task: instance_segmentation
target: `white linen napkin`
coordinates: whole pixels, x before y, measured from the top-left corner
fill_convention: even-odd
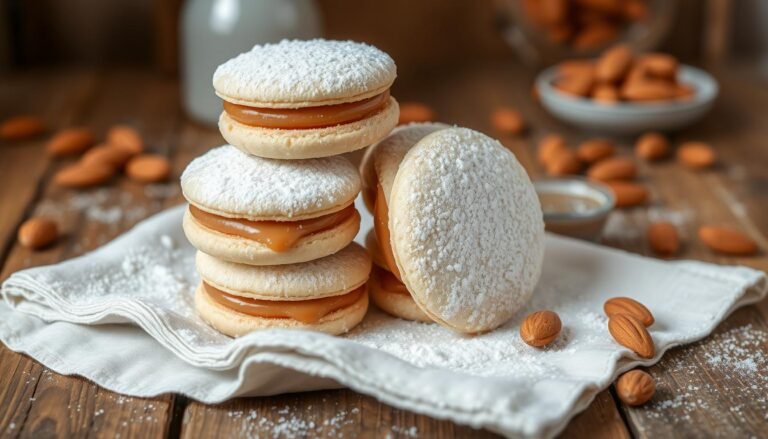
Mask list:
[[[761,300],[768,290],[768,283],[763,272],[741,267],[727,267],[690,261],[664,262],[553,235],[548,236],[542,278],[529,305],[506,325],[488,334],[472,337],[458,335],[437,325],[402,321],[372,309],[362,324],[342,338],[304,331],[266,330],[232,340],[211,329],[196,316],[191,300],[198,278],[194,269],[194,250],[184,237],[180,226],[184,205],[151,217],[117,239],[92,253],[58,264],[24,270],[12,275],[1,287],[5,304],[0,304],[0,339],[11,349],[26,353],[59,373],[81,375],[115,392],[139,396],[152,396],[171,391],[211,404],[237,396],[270,394],[346,386],[398,407],[516,437],[552,436],[562,430],[570,418],[587,406],[598,392],[608,386],[619,373],[636,366],[654,364],[667,349],[705,337],[735,308]],[[656,322],[650,329],[658,351],[655,358],[644,361],[611,340],[602,311],[603,301],[612,296],[630,296],[645,304],[655,314]],[[539,351],[524,344],[517,333],[523,315],[542,307],[558,312],[565,328],[554,346]],[[365,216],[362,229],[367,229],[371,218]]]

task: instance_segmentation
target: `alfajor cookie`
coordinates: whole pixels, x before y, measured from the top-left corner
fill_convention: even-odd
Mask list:
[[[367,234],[365,244],[377,266],[369,282],[369,291],[372,299],[377,306],[392,315],[409,320],[432,321],[414,302],[404,284],[399,281],[399,274],[389,247],[383,249],[379,244],[378,239],[389,241],[387,208],[388,194],[391,188],[401,162],[408,151],[425,136],[449,127],[448,125],[437,123],[417,123],[398,127],[386,138],[369,148],[363,158],[360,168],[363,184],[363,198],[369,210],[374,213],[374,230]]]
[[[184,196],[190,204],[182,222],[186,236],[197,249],[222,260],[253,265],[275,265],[305,262],[332,254],[347,246],[354,238],[359,228],[360,216],[353,204],[361,186],[359,174],[353,165],[343,157],[336,157],[291,161],[267,159],[249,155],[229,145],[213,149],[192,161],[181,176],[181,185]]]
[[[395,63],[387,54],[370,45],[348,41],[333,41],[317,39],[308,41],[286,40],[276,44],[259,45],[219,66],[213,75],[213,85],[217,95],[224,100],[224,108],[219,121],[219,128],[226,141],[251,154],[275,159],[298,159],[331,156],[365,147],[383,138],[397,125],[399,113],[398,103],[389,94],[389,90],[396,77]]]
[[[447,128],[427,135],[408,150],[397,165],[388,165],[395,178],[378,177],[377,195],[374,201],[374,222],[379,246],[392,276],[401,281],[419,308],[434,321],[462,333],[481,333],[494,329],[505,322],[529,300],[540,275],[544,249],[544,225],[538,199],[528,176],[513,154],[496,141],[478,132],[463,128]]]
[[[260,329],[285,328],[313,330],[335,335],[347,332],[362,320],[369,306],[366,284],[371,268],[371,261],[365,250],[353,243],[337,253],[305,263],[274,266],[253,266],[223,261],[201,252],[196,253],[196,266],[202,280],[195,297],[195,306],[201,317],[213,327],[222,333],[235,337]]]

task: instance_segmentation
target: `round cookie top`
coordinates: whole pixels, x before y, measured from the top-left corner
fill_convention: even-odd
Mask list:
[[[437,322],[456,330],[467,333],[486,332],[506,322],[530,298],[540,274],[544,250],[544,226],[539,201],[528,175],[512,153],[495,140],[481,133],[465,128],[451,128],[433,133],[422,140],[408,152],[399,167],[390,196],[389,224],[394,256],[403,280],[420,308]]]
[[[352,203],[360,190],[361,184],[357,170],[348,160],[340,156],[301,160],[285,160],[267,159],[249,155],[230,145],[225,145],[209,151],[191,162],[181,176],[181,185],[184,197],[191,203],[202,210],[222,216],[255,220],[298,220],[320,216],[340,210]]]
[[[196,257],[196,267],[203,280],[218,289],[238,296],[269,300],[304,300],[344,294],[362,285],[367,281],[371,268],[371,260],[366,250],[357,244],[352,244],[332,255],[304,263],[270,266],[253,266],[224,261],[198,251]]]
[[[377,48],[363,43],[315,39],[311,40],[284,40],[275,44],[257,45],[248,52],[243,53],[219,66],[213,75],[213,85],[217,95],[226,101],[249,106],[269,108],[295,108],[330,105],[361,100],[382,93],[390,87],[396,76],[396,66],[391,57]]]
[[[360,169],[365,189],[376,190],[376,185],[381,182],[387,202],[389,202],[390,190],[399,166],[406,153],[418,142],[426,136],[437,131],[451,127],[442,123],[412,123],[397,127],[384,139],[369,148],[361,163]]]

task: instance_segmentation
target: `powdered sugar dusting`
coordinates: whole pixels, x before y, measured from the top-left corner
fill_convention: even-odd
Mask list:
[[[355,167],[346,159],[340,156],[303,160],[274,160],[249,155],[230,145],[226,145],[211,150],[192,161],[181,176],[181,185],[184,196],[191,202],[217,211],[245,217],[289,217],[323,211],[341,206],[353,201],[361,186],[360,177]]]
[[[328,100],[360,94],[390,86],[396,75],[395,63],[387,54],[372,46],[359,42],[315,39],[306,41],[284,40],[276,44],[257,45],[251,51],[243,53],[219,66],[213,75],[213,85],[217,93],[224,98],[234,98],[238,100],[273,103],[284,103]]]
[[[463,128],[451,128],[429,135],[410,150],[400,167],[391,196],[390,222],[394,221],[392,241],[408,287],[428,309],[452,326],[471,332],[492,328],[504,322],[528,300],[539,278],[544,250],[544,227],[538,199],[528,176],[513,154],[494,140],[478,132]]]

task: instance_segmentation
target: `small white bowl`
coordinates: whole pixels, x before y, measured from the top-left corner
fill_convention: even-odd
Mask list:
[[[681,65],[678,74],[679,81],[694,88],[695,94],[688,100],[642,103],[619,102],[615,103],[598,103],[590,99],[568,95],[554,88],[553,83],[557,76],[556,67],[551,67],[543,71],[537,78],[536,83],[543,106],[558,119],[586,130],[603,133],[625,135],[637,134],[647,131],[670,131],[680,129],[697,121],[710,110],[718,93],[718,85],[714,78],[704,71],[690,66]]]

